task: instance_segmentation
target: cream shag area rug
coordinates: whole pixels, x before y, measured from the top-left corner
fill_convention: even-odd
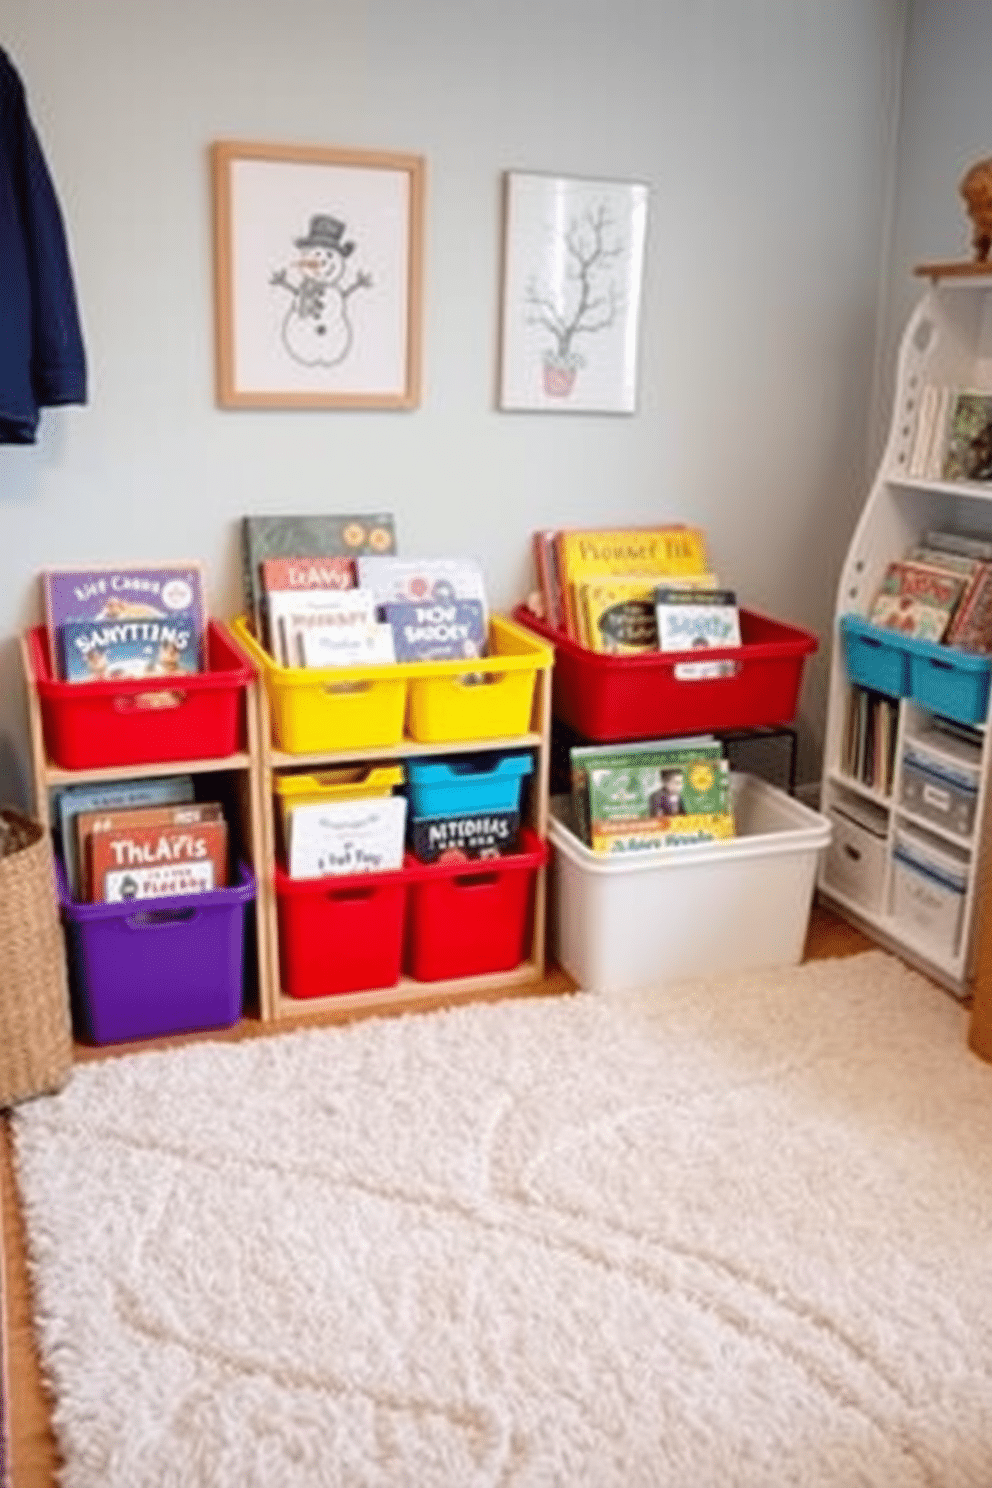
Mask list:
[[[672,986],[637,1001],[578,996],[522,1000],[230,1044],[208,1043],[77,1067],[64,1091],[16,1111],[16,1150],[37,1290],[37,1315],[68,1488],[407,1488],[577,1488],[950,1488],[992,1485],[992,1069],[967,1051],[963,1009],[887,954],[878,951],[783,972]]]

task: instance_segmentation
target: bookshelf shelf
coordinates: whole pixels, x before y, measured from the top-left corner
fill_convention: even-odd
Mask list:
[[[992,817],[990,785],[992,754],[983,717],[970,725],[977,762],[977,795],[971,832],[964,834],[914,808],[904,798],[905,753],[928,727],[948,722],[905,686],[893,703],[896,720],[891,794],[854,777],[844,765],[850,745],[849,718],[856,685],[848,673],[843,618],[866,618],[889,561],[902,557],[933,528],[957,530],[992,539],[992,484],[920,478],[908,473],[923,390],[929,383],[953,388],[992,389],[992,265],[924,263],[915,272],[930,282],[905,326],[899,352],[889,433],[883,454],[844,561],[837,592],[825,741],[822,810],[842,825],[843,863],[832,847],[820,865],[818,885],[822,897],[885,946],[900,953],[963,1000],[972,995],[976,984],[979,916],[984,891]],[[922,843],[928,863],[940,869],[933,878],[923,875],[913,857]],[[992,980],[992,934],[987,957]],[[863,820],[851,822],[847,810]]]

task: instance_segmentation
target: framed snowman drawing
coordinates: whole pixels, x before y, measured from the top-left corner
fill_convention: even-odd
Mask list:
[[[225,141],[212,145],[218,403],[227,407],[408,408],[417,406],[420,394],[421,306],[424,167],[422,156]]]
[[[499,406],[506,410],[633,413],[636,406],[639,319],[649,192],[645,184],[507,171],[504,178],[504,214],[502,332],[499,383]]]

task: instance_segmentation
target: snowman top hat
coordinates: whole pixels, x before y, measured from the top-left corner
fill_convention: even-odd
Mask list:
[[[345,257],[351,254],[355,247],[354,242],[342,242],[345,226],[343,222],[333,216],[325,214],[316,214],[311,217],[307,236],[295,240],[295,245],[300,248],[323,247],[339,252]]]

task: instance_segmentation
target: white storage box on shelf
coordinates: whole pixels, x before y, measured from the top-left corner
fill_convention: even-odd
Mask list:
[[[825,817],[757,777],[734,773],[732,783],[736,836],[731,839],[647,852],[633,858],[596,855],[571,831],[571,802],[567,796],[552,798],[549,835],[552,846],[550,913],[551,948],[559,963],[583,988],[610,993],[645,988],[680,979],[797,964],[802,959],[819,856],[830,840],[831,824]]]

